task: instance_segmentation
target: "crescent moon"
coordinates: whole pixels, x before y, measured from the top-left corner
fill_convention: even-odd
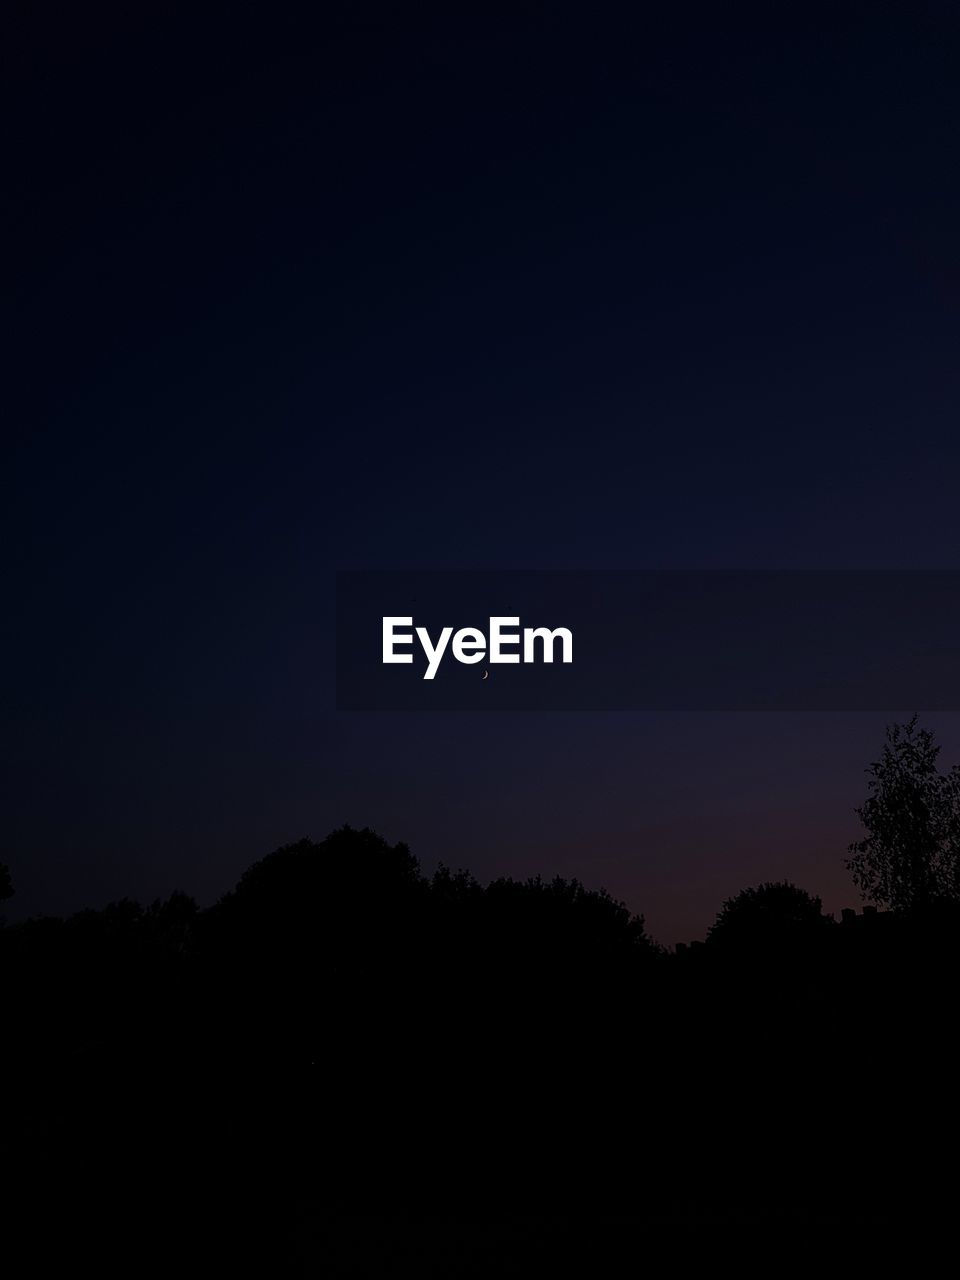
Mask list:
[[[482,677],[481,676],[482,680],[486,680],[488,678],[488,674],[489,674],[487,670],[484,670]]]

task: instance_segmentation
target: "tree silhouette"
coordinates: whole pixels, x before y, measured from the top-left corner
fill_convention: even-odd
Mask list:
[[[830,920],[823,915],[821,899],[786,881],[762,883],[758,886],[745,889],[724,902],[706,940],[713,945],[763,949],[773,945],[789,944],[814,935]]]
[[[919,727],[916,714],[908,723],[888,725],[881,757],[867,768],[870,795],[857,812],[868,835],[850,846],[846,865],[865,898],[894,910],[906,911],[960,895],[960,773],[955,766],[947,775],[936,768],[940,749],[931,731]]]
[[[237,974],[245,970],[249,981],[272,988],[282,971],[284,988],[291,992],[302,983],[342,985],[366,975],[387,985],[399,979],[401,960],[423,944],[422,909],[429,887],[408,847],[401,843],[392,846],[374,832],[344,826],[318,843],[305,839],[283,847],[249,867],[235,888],[206,913],[196,941],[205,955],[218,954],[227,968]]]

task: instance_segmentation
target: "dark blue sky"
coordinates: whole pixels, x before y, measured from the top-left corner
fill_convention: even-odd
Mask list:
[[[749,882],[789,875],[836,907],[856,899],[841,864],[883,715],[340,716],[332,711],[332,571],[360,567],[958,568],[958,390],[960,21],[948,4],[734,7],[639,17],[633,8],[332,6],[308,19],[257,6],[150,6],[13,12],[4,29],[5,394],[3,692],[5,715],[1,857],[13,867],[17,911],[64,910],[126,894],[147,897],[181,886],[209,901],[275,844],[350,821],[408,841],[425,862],[467,863],[480,875],[561,871],[623,895],[664,941],[702,931],[721,899]],[[960,721],[934,716],[950,759],[960,757]]]

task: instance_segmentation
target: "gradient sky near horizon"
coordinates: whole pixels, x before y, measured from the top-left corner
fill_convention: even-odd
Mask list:
[[[562,873],[610,888],[665,942],[702,934],[722,900],[748,883],[788,876],[837,908],[858,901],[841,863],[886,718],[883,714],[350,715],[333,712],[332,573],[339,568],[960,568],[958,392],[960,16],[945,3],[697,8],[667,16],[623,7],[330,5],[308,17],[255,4],[204,8],[146,4],[120,11],[14,7],[3,20],[6,414],[3,484],[3,794],[0,849],[19,889],[7,917],[186,890],[209,902],[274,846],[348,822],[409,843],[425,864],[467,865],[479,876]],[[933,715],[948,763],[960,759],[960,716]]]

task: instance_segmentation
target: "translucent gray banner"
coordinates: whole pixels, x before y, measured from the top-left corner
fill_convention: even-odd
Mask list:
[[[841,572],[557,571],[363,572],[337,574],[337,706],[344,710],[960,710],[960,572]]]

